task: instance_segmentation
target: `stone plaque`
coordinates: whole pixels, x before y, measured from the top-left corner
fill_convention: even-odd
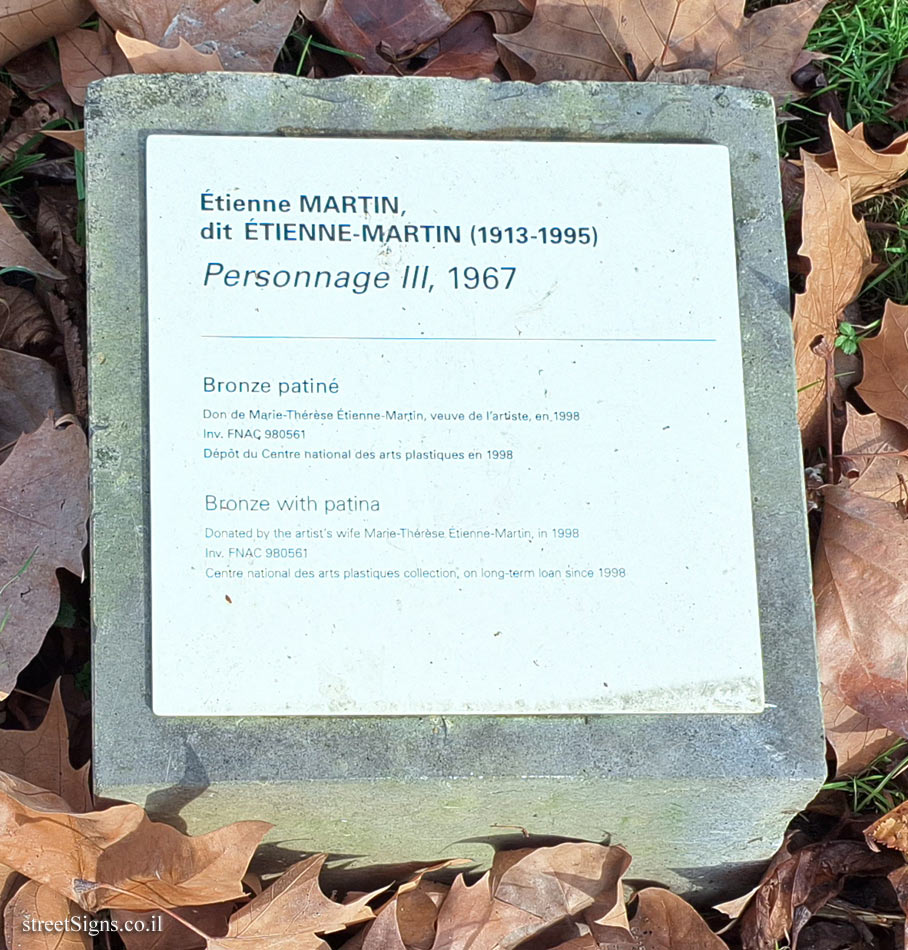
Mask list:
[[[761,711],[763,696],[728,149],[722,145],[151,135],[146,142],[153,709],[165,715],[376,715]]]
[[[705,86],[579,83],[527,84],[359,77],[322,81],[228,72],[201,76],[123,76],[91,85],[86,102],[93,512],[94,782],[99,795],[142,803],[154,817],[196,833],[245,817],[275,824],[258,867],[271,870],[305,852],[329,851],[333,869],[464,856],[487,865],[494,847],[567,837],[622,842],[634,855],[633,873],[705,899],[775,850],[787,822],[825,779],[773,105],[764,93]]]

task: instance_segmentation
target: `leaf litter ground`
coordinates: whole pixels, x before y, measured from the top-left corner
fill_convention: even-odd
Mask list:
[[[904,947],[908,883],[908,411],[908,145],[908,7],[900,0],[797,0],[779,3],[733,0],[272,0],[12,0],[0,9],[0,302],[0,714],[0,896],[6,947],[247,948],[349,948],[353,950],[441,950],[524,947],[534,950],[695,950],[740,946],[750,950]],[[379,891],[324,895],[319,885],[320,855],[303,860],[273,881],[260,881],[246,866],[267,826],[250,820],[195,838],[149,820],[139,806],[93,800],[89,783],[88,602],[82,576],[87,507],[82,104],[89,81],[125,72],[270,69],[315,79],[351,72],[534,81],[557,79],[725,83],[767,89],[778,99],[801,421],[816,549],[817,620],[832,776],[825,792],[795,823],[755,889],[702,914],[657,885],[634,890],[624,883],[633,858],[619,846],[569,841],[552,847],[498,852],[489,874],[462,876],[454,861],[428,867]],[[121,934],[46,933],[24,924],[70,917],[120,928]],[[124,925],[155,920],[160,932],[123,932]]]

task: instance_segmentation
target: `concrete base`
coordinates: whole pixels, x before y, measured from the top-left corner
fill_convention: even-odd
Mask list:
[[[531,835],[605,840],[626,845],[634,856],[632,877],[658,880],[703,900],[747,877],[777,847],[788,820],[814,795],[826,774],[815,661],[812,602],[795,400],[773,101],[764,93],[708,86],[578,83],[526,84],[352,77],[317,82],[282,76],[222,73],[197,76],[127,76],[92,84],[86,102],[92,428],[95,784],[98,795],[140,802],[157,818],[197,833],[237,819],[262,818],[276,823],[260,861],[272,868],[305,852],[330,851],[336,869],[464,856],[487,864],[495,847]],[[735,213],[756,548],[767,705],[763,714],[563,717],[235,718],[156,718],[150,707],[143,175],[143,138],[154,131],[296,135],[380,135],[714,142],[730,148]],[[668,518],[673,504],[671,484],[659,490]],[[236,662],[255,663],[254,631],[246,651]]]

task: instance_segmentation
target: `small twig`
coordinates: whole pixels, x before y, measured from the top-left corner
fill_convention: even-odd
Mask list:
[[[836,457],[833,450],[833,405],[836,377],[834,361],[835,347],[831,345],[825,336],[818,336],[811,345],[811,350],[825,360],[825,372],[824,376],[825,392],[826,424],[826,440],[827,456],[829,467],[829,482],[834,485],[837,481]]]
[[[508,829],[519,830],[525,838],[531,837],[530,832],[522,826],[506,824],[499,824],[495,823],[490,825],[490,827],[504,829]]]
[[[50,705],[50,700],[33,693],[29,692],[18,687],[14,687],[12,692],[16,692],[28,697],[39,701],[47,705]]]

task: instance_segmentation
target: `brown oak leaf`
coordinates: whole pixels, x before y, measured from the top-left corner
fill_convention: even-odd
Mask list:
[[[828,122],[833,150],[818,158],[824,167],[833,169],[838,176],[850,184],[853,203],[858,203],[890,191],[908,171],[908,133],[898,136],[887,148],[876,151],[866,141],[864,125],[860,123],[846,133],[830,115]]]
[[[454,950],[465,946],[473,950],[492,950],[497,947],[511,947],[566,918],[595,907],[597,920],[606,919],[615,907],[623,904],[621,880],[631,860],[623,847],[569,842],[555,846],[522,851],[516,861],[510,852],[499,853],[492,870],[470,887],[458,876],[438,914],[436,941],[432,950]]]
[[[176,47],[166,48],[144,40],[134,38],[117,31],[116,41],[135,73],[200,73],[210,71],[224,71],[217,52],[202,52],[191,45],[181,36]]]
[[[392,72],[402,66],[412,57],[420,54],[441,37],[470,10],[475,0],[416,0],[403,4],[396,0],[328,0],[316,3],[309,0],[303,4],[304,13],[335,47],[353,55],[350,60],[357,70],[377,74]]]
[[[299,8],[299,0],[193,0],[155,0],[154,4],[143,0],[94,0],[95,9],[112,28],[129,36],[165,48],[177,48],[181,38],[201,52],[216,54],[224,69],[244,71],[270,71],[292,27]]]
[[[64,86],[74,102],[80,105],[84,105],[86,88],[90,82],[106,77],[128,73],[129,65],[125,55],[115,41],[113,31],[101,20],[97,30],[79,29],[69,31],[57,37],[61,73]]]
[[[56,279],[64,279],[65,275],[50,264],[32,245],[28,239],[21,231],[4,207],[0,204],[0,267],[23,268]]]
[[[34,881],[27,881],[16,892],[4,909],[4,930],[7,950],[91,950],[94,942],[87,929],[76,929],[63,924],[70,918],[80,916],[78,906],[48,886]],[[34,924],[39,922],[52,928],[39,930]],[[60,930],[53,929],[58,921],[61,926]]]
[[[822,168],[813,156],[803,153],[805,184],[802,217],[803,241],[799,252],[810,260],[810,268],[804,291],[796,297],[793,324],[798,392],[798,417],[805,448],[812,448],[823,441],[825,429],[825,362],[815,351],[815,342],[820,336],[831,342],[835,337],[844,310],[855,298],[872,267],[872,253],[865,225],[854,218],[849,185]]]
[[[271,825],[258,821],[241,821],[200,836],[188,837],[166,824],[151,821],[140,806],[128,803],[93,812],[73,813],[62,797],[0,771],[0,861],[30,878],[48,885],[91,913],[103,908],[141,910],[213,903],[243,896],[242,878],[253,852]]]
[[[368,904],[380,891],[363,895],[348,903],[340,904],[325,896],[319,885],[318,877],[326,855],[315,855],[292,866],[264,891],[231,916],[226,935],[209,940],[209,950],[321,950],[328,947],[318,935],[336,932],[372,919],[374,915]]]
[[[436,45],[427,50],[425,56],[431,57],[429,62],[413,74],[419,76],[444,76],[461,79],[498,78],[496,71],[499,55],[490,20],[482,14],[470,13],[441,35]]]
[[[849,404],[847,408],[847,422],[842,441],[841,473],[849,480],[852,489],[866,495],[895,503],[904,498],[905,492],[899,477],[908,480],[908,429],[875,413],[862,415]]]
[[[766,9],[746,19],[742,0],[601,0],[538,0],[530,25],[517,34],[499,35],[498,41],[533,67],[536,81],[576,79],[625,81],[646,78],[655,67],[664,71],[698,69],[708,71],[710,81],[766,90],[780,97],[797,91],[790,78],[810,28],[828,0],[802,0]]]
[[[170,916],[157,911],[139,912],[112,909],[110,916],[120,927],[118,934],[127,950],[204,950],[208,942],[196,932]],[[177,907],[171,912],[208,936],[219,937],[226,933],[228,920],[237,905],[231,901],[192,907]],[[144,923],[144,929],[136,929],[137,922]]]
[[[836,757],[836,778],[856,775],[863,771],[877,758],[891,749],[897,744],[899,737],[889,730],[874,723],[866,716],[849,706],[829,688],[823,688],[822,695],[824,722],[827,740],[832,747]]]
[[[85,435],[77,424],[58,426],[49,417],[37,431],[21,437],[0,471],[0,537],[5,538],[0,551],[0,690],[6,696],[14,687],[18,673],[37,652],[59,609],[60,595],[56,571],[61,567],[81,578],[83,574],[82,552],[87,540],[86,523],[88,512],[88,453]]]
[[[870,408],[886,418],[908,426],[908,321],[908,305],[900,305],[887,300],[879,335],[861,341],[861,351],[864,361],[864,373],[862,381],[857,387],[858,392]]]
[[[33,730],[0,729],[0,761],[5,771],[60,796],[73,812],[83,812],[91,810],[93,806],[89,777],[89,763],[77,770],[73,768],[70,759],[69,729],[58,680],[55,685],[49,706],[40,726]]]
[[[709,927],[697,911],[683,899],[663,888],[647,887],[636,894],[637,910],[630,922],[629,932],[610,935],[607,943],[597,935],[598,944],[592,945],[617,950],[727,950],[727,946]]]
[[[800,932],[810,918],[841,891],[848,877],[855,875],[885,875],[895,866],[895,857],[870,851],[863,842],[848,840],[822,841],[795,848],[789,838],[774,858],[741,916],[741,943],[750,950],[775,950],[779,941],[788,935],[791,946],[796,946]]]
[[[900,509],[888,502],[838,486],[825,489],[825,512],[817,548],[814,571],[818,650],[822,683],[846,704],[879,726],[886,727],[901,736],[908,736],[908,551],[908,522]]]
[[[6,0],[0,8],[0,65],[5,64],[8,60],[50,38],[77,26],[89,16],[92,8],[88,0]]]
[[[41,359],[0,348],[0,454],[0,460],[5,458],[11,446],[22,434],[36,430],[47,417],[49,410],[60,416],[72,409],[65,389],[55,368]]]
[[[21,287],[0,284],[0,346],[26,354],[50,356],[58,343],[58,333],[53,321],[33,294]]]

